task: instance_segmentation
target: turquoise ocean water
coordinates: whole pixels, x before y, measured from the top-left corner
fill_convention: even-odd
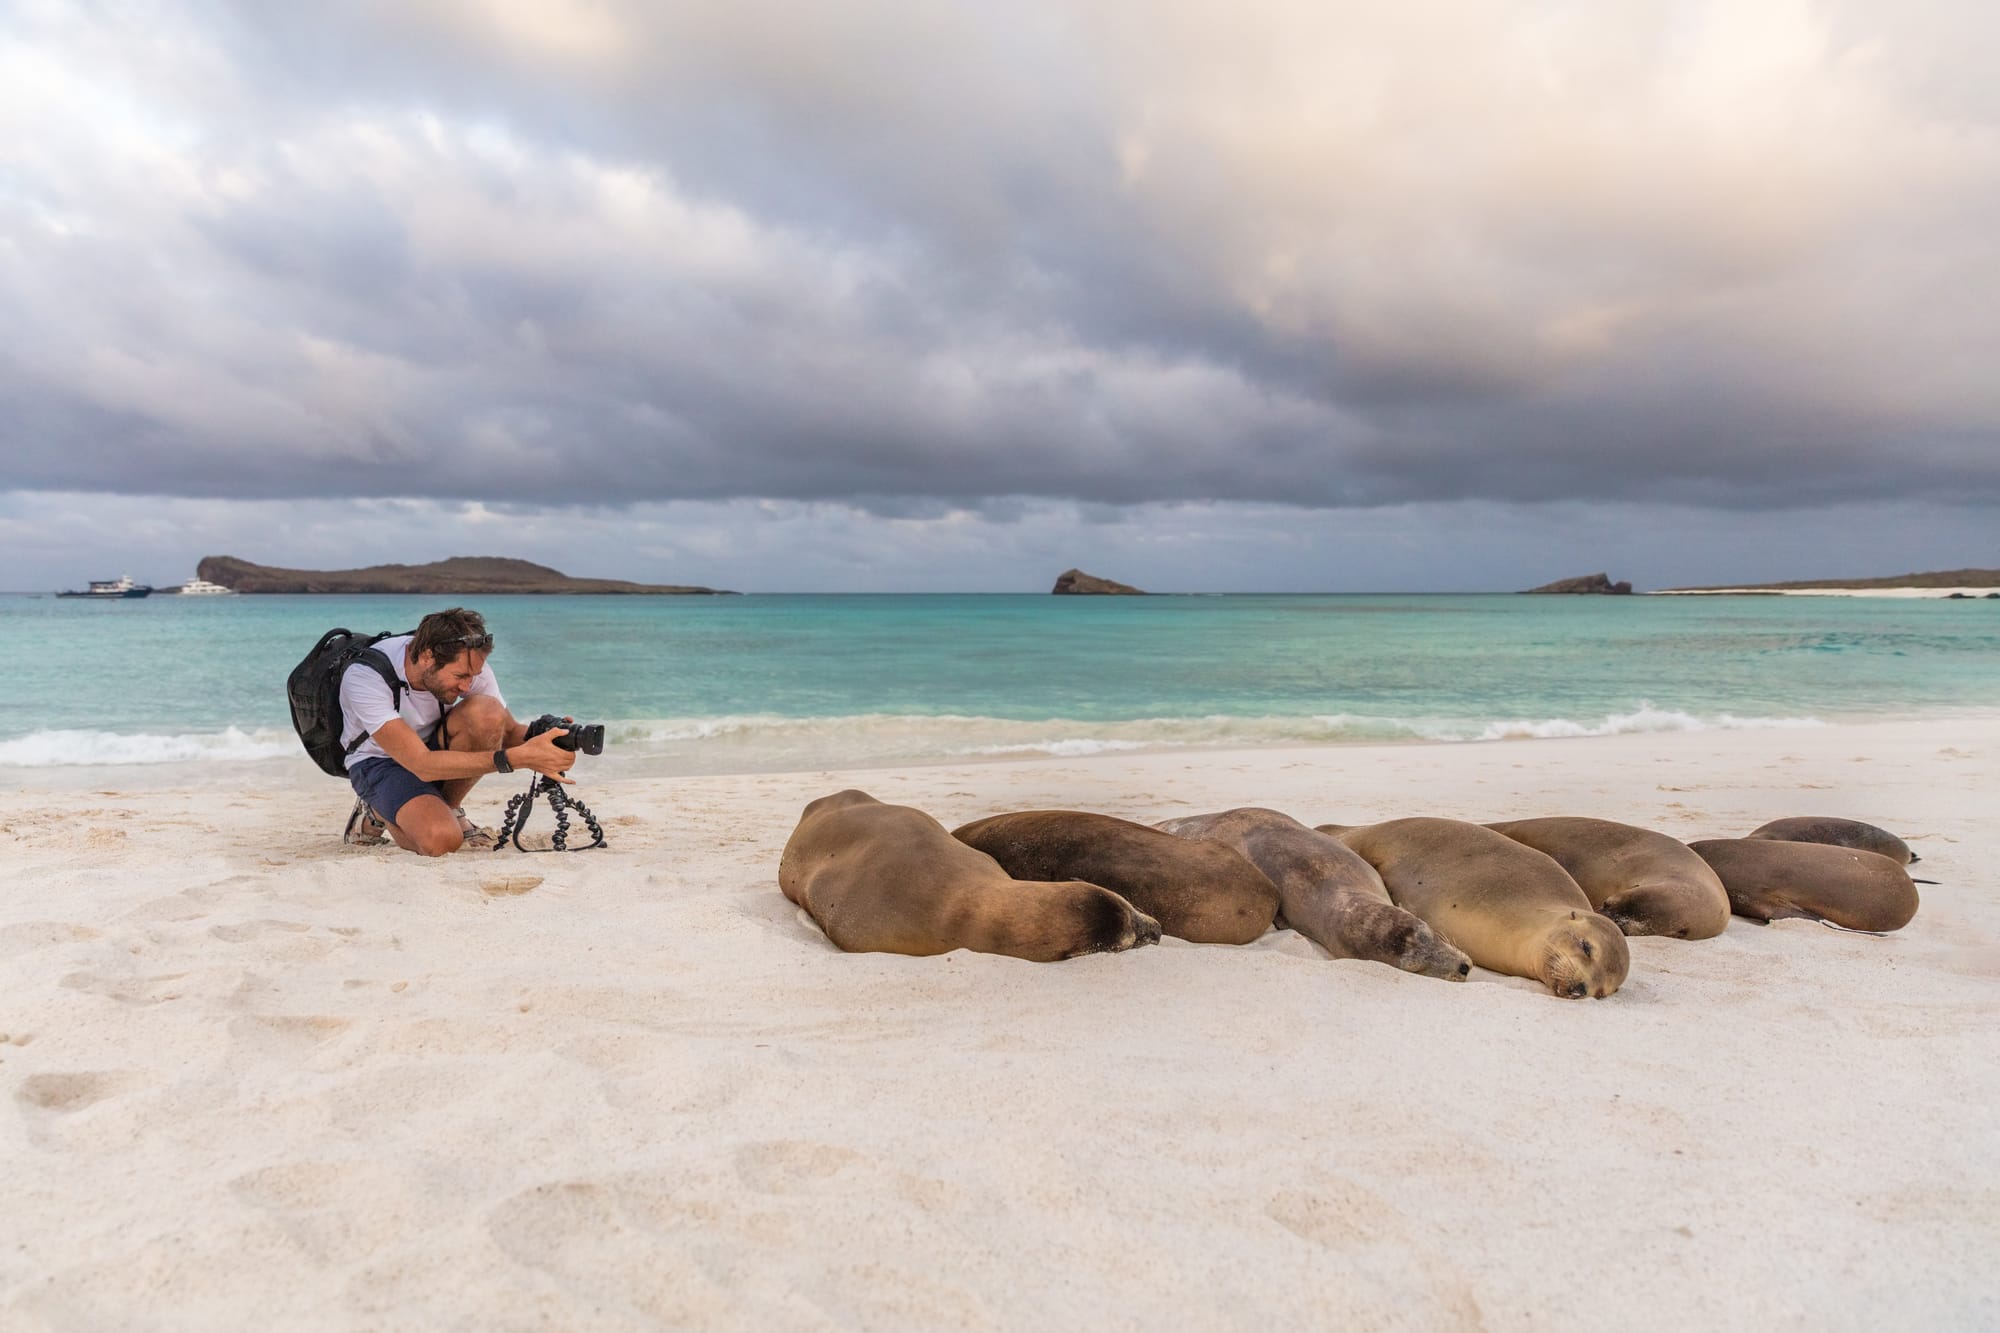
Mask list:
[[[550,710],[608,722],[611,747],[686,772],[747,771],[1149,748],[1561,736],[1717,728],[1807,726],[1852,719],[1983,714],[2000,707],[2000,601],[1752,597],[1603,597],[1272,595],[1062,599],[1045,595],[757,595],[719,598],[495,597],[472,599],[500,640],[492,664],[517,715]],[[300,758],[283,703],[283,677],[323,629],[405,630],[440,599],[319,597],[154,598],[108,603],[0,595],[0,769]]]

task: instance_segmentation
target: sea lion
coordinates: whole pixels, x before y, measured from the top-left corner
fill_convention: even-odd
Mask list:
[[[1494,823],[1486,826],[1553,858],[1577,882],[1597,911],[1616,924],[1626,936],[1657,935],[1688,939],[1706,939],[1723,933],[1731,913],[1729,898],[1717,874],[1682,842],[1667,835],[1632,825],[1586,817],[1549,817]]]
[[[1689,846],[1719,874],[1735,914],[1763,922],[1794,917],[1823,920],[1848,929],[1881,933],[1898,929],[1914,917],[1919,905],[1917,888],[1903,867],[1890,858],[1875,852],[1825,844],[1754,838],[1697,841]]]
[[[1439,938],[1420,918],[1393,904],[1378,872],[1349,847],[1279,812],[1260,808],[1241,808],[1219,813],[1171,819],[1153,826],[1174,836],[1220,843],[1244,856],[1273,882],[1280,896],[1279,924],[1297,930],[1336,957],[1377,961],[1412,973],[1462,981],[1470,970],[1464,953]]]
[[[807,911],[835,945],[844,950],[931,955],[962,948],[1038,961],[1053,961],[1096,952],[1118,951],[1159,941],[1160,925],[1110,890],[1085,882],[1025,882],[1012,878],[991,858],[952,838],[937,820],[915,808],[885,804],[858,790],[845,790],[808,803],[781,856],[778,879],[784,895]]]
[[[1279,906],[1279,891],[1258,868],[1237,852],[1218,843],[1185,840],[1143,825],[1101,814],[1046,810],[1000,814],[955,829],[952,836],[995,859],[1011,875],[1032,879],[1082,879],[1114,891],[1158,921],[1162,933],[1196,942],[1240,944],[1253,941],[1272,926]]]
[[[1914,863],[1920,859],[1903,839],[1877,826],[1852,819],[1820,816],[1816,817],[1789,817],[1770,821],[1748,835],[1753,838],[1826,844],[1876,852],[1904,865]]]
[[[1605,997],[1616,991],[1628,973],[1630,957],[1623,933],[1592,909],[1589,898],[1553,858],[1481,825],[1419,816],[1368,826],[1319,825],[1362,856],[1380,873],[1394,902],[1420,917],[1484,969],[1541,980],[1555,994],[1566,998]]]

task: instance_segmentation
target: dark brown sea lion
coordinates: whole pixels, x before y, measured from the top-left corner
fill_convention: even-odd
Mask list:
[[[1714,871],[1682,842],[1662,833],[1612,821],[1582,817],[1549,817],[1496,823],[1486,826],[1553,858],[1576,881],[1598,912],[1614,922],[1626,936],[1657,935],[1689,939],[1711,938],[1724,932],[1731,912],[1728,895]]]
[[[1222,844],[1182,839],[1136,823],[1101,814],[1069,811],[1028,811],[992,816],[955,829],[952,836],[992,857],[1011,875],[1031,879],[1081,879],[1114,891],[1156,920],[1164,934],[1196,942],[1242,944],[1256,939],[1273,925],[1279,906],[1279,892],[1264,873],[1237,852]]]
[[[1901,865],[1880,853],[1818,843],[1759,838],[1704,840],[1689,844],[1720,876],[1735,914],[1760,921],[1800,917],[1821,920],[1850,929],[1877,933],[1897,930],[1914,917],[1920,903],[1916,886]]]
[[[1010,877],[993,859],[956,840],[933,817],[911,807],[884,804],[860,791],[846,790],[808,803],[780,858],[779,884],[786,897],[806,910],[841,950],[931,955],[962,948],[1038,961],[1050,961],[1158,942],[1160,925],[1108,889],[1085,882],[1024,882]]]
[[[1765,824],[1748,835],[1753,838],[1826,844],[1876,852],[1904,865],[1920,860],[1903,839],[1875,825],[1841,817],[1809,816],[1781,818]]]
[[[1154,826],[1174,836],[1222,843],[1244,856],[1270,879],[1280,893],[1280,923],[1298,931],[1336,957],[1378,961],[1410,972],[1451,980],[1464,980],[1470,965],[1464,953],[1440,939],[1420,918],[1393,904],[1379,874],[1358,854],[1330,835],[1322,834],[1275,810],[1243,807],[1219,813],[1171,819]]]
[[[1370,826],[1320,825],[1358,853],[1380,873],[1394,902],[1420,917],[1484,969],[1541,980],[1557,996],[1604,998],[1617,990],[1629,971],[1629,950],[1619,928],[1595,912],[1583,891],[1552,858],[1481,825],[1436,818],[1404,818]]]

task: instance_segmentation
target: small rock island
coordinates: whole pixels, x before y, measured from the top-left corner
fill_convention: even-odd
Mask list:
[[[1059,576],[1052,590],[1054,595],[1144,595],[1143,590],[1132,586],[1088,574],[1078,569],[1072,568]]]
[[[261,566],[229,556],[207,556],[198,563],[197,576],[242,594],[417,594],[435,596],[516,594],[712,595],[720,590],[697,586],[649,585],[618,580],[571,578],[554,569],[518,559],[495,557],[457,557],[422,565],[389,564],[350,570],[314,571]]]
[[[1592,594],[1629,595],[1634,591],[1630,581],[1611,581],[1605,572],[1598,573],[1559,580],[1524,591],[1529,594]]]

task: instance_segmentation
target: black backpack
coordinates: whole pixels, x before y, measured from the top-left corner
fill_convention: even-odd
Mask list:
[[[373,668],[389,686],[397,709],[405,686],[387,655],[373,645],[393,635],[389,631],[364,638],[342,627],[328,631],[287,678],[287,692],[295,729],[307,752],[326,774],[345,777],[347,756],[366,738],[366,733],[344,748],[340,740],[344,726],[339,697],[341,679],[350,665],[361,664]]]

